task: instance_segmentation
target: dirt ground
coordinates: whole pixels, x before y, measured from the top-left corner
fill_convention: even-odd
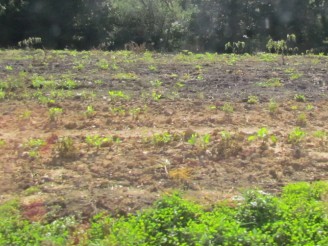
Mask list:
[[[9,84],[19,82],[18,86],[2,86],[7,95],[0,103],[0,203],[13,198],[19,198],[26,206],[40,202],[46,206],[48,219],[72,214],[86,218],[93,214],[106,210],[112,214],[125,214],[147,207],[161,195],[182,189],[184,196],[206,204],[212,204],[225,198],[229,198],[248,188],[257,188],[273,193],[279,192],[281,187],[289,182],[328,180],[328,58],[324,56],[294,56],[286,58],[288,64],[282,65],[279,56],[261,54],[256,56],[218,56],[186,54],[134,54],[130,52],[103,52],[95,51],[78,53],[49,51],[0,51],[0,82]],[[36,74],[54,82],[65,77],[76,81],[77,87],[72,89],[58,86],[54,89],[33,86],[33,78]],[[86,137],[96,135],[105,137],[111,136],[114,141],[102,144],[99,148],[87,144]],[[288,135],[297,127],[307,135],[298,142],[292,142]],[[45,141],[34,156],[27,141],[38,138]],[[71,137],[74,147],[65,151],[60,144],[65,137]],[[57,95],[54,100],[42,101],[41,94],[50,99],[56,90],[72,94],[66,97]],[[61,108],[63,112],[53,119],[49,117],[49,108]],[[108,91],[123,91],[129,98],[110,96]],[[269,131],[265,137],[251,138],[263,127]],[[87,113],[88,106],[94,109]],[[206,141],[205,136],[209,136],[210,140]]]

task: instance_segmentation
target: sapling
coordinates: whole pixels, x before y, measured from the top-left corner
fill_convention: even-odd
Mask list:
[[[282,64],[285,65],[285,57],[287,54],[287,52],[295,52],[299,49],[296,47],[292,47],[292,44],[296,43],[296,35],[294,34],[288,34],[286,40],[273,41],[272,39],[269,40],[266,46],[266,47],[270,52],[273,51],[277,53],[278,55],[280,52],[282,59]]]
[[[59,116],[63,113],[63,109],[62,108],[54,107],[52,108],[50,108],[49,111],[49,118],[51,122],[54,122],[58,120]]]

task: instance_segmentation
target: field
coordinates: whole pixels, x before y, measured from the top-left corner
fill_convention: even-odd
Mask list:
[[[281,56],[273,54],[241,55],[194,54],[186,51],[178,54],[162,54],[146,52],[139,54],[128,51],[106,52],[95,51],[81,52],[72,51],[16,50],[1,50],[0,58],[0,204],[18,198],[25,211],[26,218],[35,222],[45,217],[50,220],[73,215],[84,220],[104,211],[114,215],[125,215],[149,206],[162,195],[182,189],[184,197],[205,205],[211,205],[238,195],[246,189],[257,188],[272,194],[278,194],[283,186],[292,182],[327,180],[328,172],[328,57],[321,55],[289,56],[285,58],[286,64],[282,64]]]

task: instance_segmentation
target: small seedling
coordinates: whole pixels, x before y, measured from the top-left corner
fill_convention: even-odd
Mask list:
[[[268,106],[270,114],[273,115],[275,115],[278,109],[278,105],[277,102],[273,99],[271,99]]]
[[[12,71],[13,69],[13,67],[9,65],[5,66],[5,69],[8,71]]]
[[[254,95],[250,95],[249,97],[248,95],[247,103],[250,104],[258,104],[259,102],[259,98],[258,97]]]
[[[233,113],[234,112],[234,108],[232,104],[227,102],[221,107],[221,110],[227,115],[229,115]]]
[[[153,100],[155,101],[159,101],[162,97],[163,96],[159,93],[155,91],[153,91],[151,95]]]
[[[155,72],[157,71],[157,67],[154,65],[150,65],[148,68],[150,71]]]
[[[295,128],[289,133],[288,138],[288,142],[291,144],[296,146],[299,145],[306,135],[307,134],[298,127]]]
[[[319,139],[320,140],[320,144],[321,146],[325,146],[327,143],[328,137],[328,133],[327,131],[319,130],[317,131],[315,131],[313,135],[315,137]]]
[[[113,90],[114,91],[109,91],[108,93],[110,97],[112,100],[116,100],[120,99],[127,100],[129,99],[129,96],[125,94],[125,93],[121,91],[117,91]]]
[[[305,95],[301,94],[296,94],[294,97],[294,99],[298,102],[306,102],[306,98]]]
[[[57,143],[56,148],[58,152],[60,158],[73,158],[76,156],[77,152],[77,150],[74,144],[74,142],[72,138],[68,136],[69,137],[64,137],[60,139],[59,140]]]
[[[109,147],[114,141],[115,140],[111,137],[102,137],[98,135],[95,135],[91,136],[86,136],[86,138],[85,140],[88,145],[94,147],[98,148],[96,149],[98,150],[102,147]],[[121,141],[117,138],[116,137],[115,142],[119,142]]]
[[[29,157],[33,158],[34,159],[39,157],[39,150],[42,149],[40,148],[46,144],[46,142],[45,141],[39,138],[32,138],[34,139],[29,139],[27,143],[24,144],[24,146],[28,149],[28,153]]]
[[[51,122],[56,122],[61,114],[63,113],[63,109],[62,108],[54,107],[52,108],[50,108],[49,111],[49,118]]]
[[[154,80],[156,81],[150,81],[150,84],[154,87],[160,87],[163,83],[163,82],[159,80]]]
[[[107,70],[109,68],[109,64],[107,60],[103,59],[101,60],[97,63],[97,65],[98,67],[103,70]]]
[[[6,93],[1,89],[0,90],[0,100],[2,100],[6,97]]]
[[[157,133],[152,136],[150,140],[151,143],[158,146],[162,146],[169,143],[174,140],[174,136],[170,133],[169,132],[166,132],[162,133]]]
[[[3,148],[6,144],[5,140],[1,139],[0,140],[0,148]]]
[[[305,113],[300,113],[302,114],[299,114],[296,120],[296,125],[301,127],[305,127],[307,124],[307,117]]]
[[[94,106],[89,105],[88,107],[87,105],[87,108],[85,112],[85,116],[88,118],[91,118],[95,116],[96,112],[93,107]]]

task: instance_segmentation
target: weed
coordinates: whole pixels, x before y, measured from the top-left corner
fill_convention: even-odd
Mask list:
[[[165,133],[156,133],[150,138],[150,142],[155,145],[160,146],[162,146],[171,142],[175,139],[174,135],[168,132],[163,132]]]
[[[158,101],[162,98],[162,94],[159,93],[155,91],[152,91],[152,92],[151,96],[154,101]]]

